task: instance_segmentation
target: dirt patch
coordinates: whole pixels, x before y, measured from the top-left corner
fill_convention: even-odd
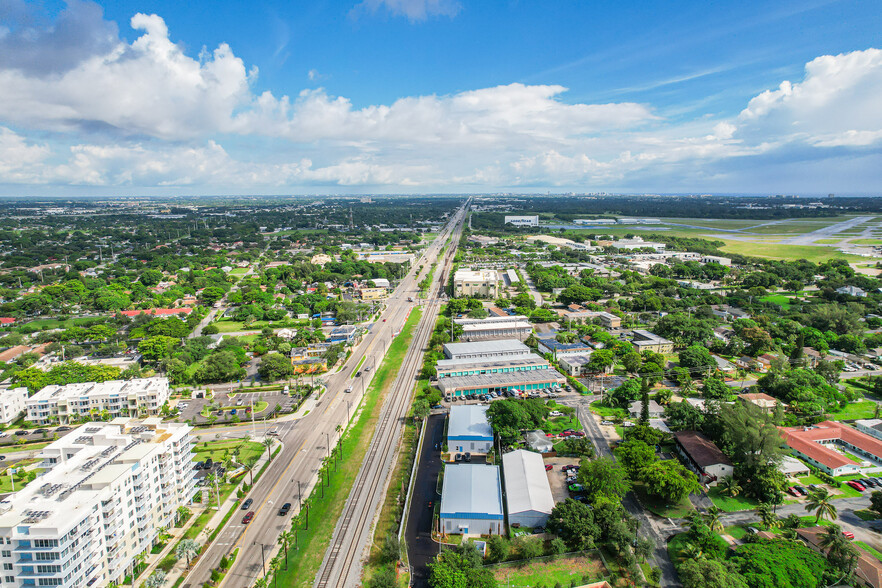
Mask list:
[[[571,581],[576,580],[580,585],[584,578],[595,579],[602,577],[606,570],[601,561],[595,558],[581,557],[565,557],[550,561],[534,561],[520,565],[498,567],[493,570],[495,578],[501,585],[522,586],[535,586],[541,584],[547,586],[553,586],[558,582],[562,585],[571,585]]]

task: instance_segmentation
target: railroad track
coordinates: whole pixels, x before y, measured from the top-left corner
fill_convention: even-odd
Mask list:
[[[427,303],[408,352],[395,380],[392,391],[381,410],[380,421],[349,496],[314,584],[315,588],[343,588],[357,584],[360,575],[356,566],[360,563],[376,511],[385,493],[392,465],[397,455],[397,448],[403,423],[410,405],[415,375],[419,369],[423,354],[434,327],[436,312],[440,305],[439,296],[430,299]],[[442,293],[461,231],[462,223],[460,219],[448,229],[454,237],[452,245],[444,256],[443,269],[439,277],[440,283],[439,294]]]

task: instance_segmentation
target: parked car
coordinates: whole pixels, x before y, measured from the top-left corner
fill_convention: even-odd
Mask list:
[[[795,488],[804,495],[806,495],[809,493],[808,492],[806,488],[800,485],[796,485]]]
[[[203,465],[203,469],[210,469],[212,468],[214,463],[212,459],[213,458],[208,458],[204,463]]]
[[[455,462],[460,462],[464,459],[463,458],[462,454],[458,453],[456,453],[454,457]]]
[[[856,490],[863,492],[863,491],[867,489],[861,484],[857,482],[852,480],[853,481],[849,481],[845,482],[851,487]]]
[[[545,470],[547,471],[551,471],[553,469],[553,465],[551,464],[546,464],[545,466]]]
[[[36,430],[35,431],[34,429],[33,434],[42,434],[50,432],[47,430],[49,429],[41,428]]]
[[[540,526],[533,528],[533,534],[541,534],[545,532],[545,528]]]
[[[843,531],[842,533],[844,537],[850,540],[854,540],[855,536],[853,532],[847,531]]]
[[[578,483],[574,483],[569,485],[569,490],[572,492],[580,492],[584,490],[584,489],[582,485]]]
[[[248,509],[251,505],[253,503],[253,499],[252,498],[248,498],[242,503],[241,508],[241,510],[248,510]]]
[[[553,417],[562,416],[563,416],[563,413],[555,410],[556,411],[553,411],[549,412],[549,416]]]
[[[794,487],[789,487],[788,490],[789,493],[796,497],[800,497],[803,495]]]
[[[467,462],[471,462],[471,456],[470,452],[467,452],[463,454],[463,461]]]
[[[30,433],[26,430],[19,430],[15,431],[14,435],[19,436],[29,435],[28,434]]]
[[[604,420],[599,424],[607,426],[611,426],[614,425],[614,421]]]
[[[194,470],[200,470],[203,468],[204,464],[204,462],[200,461],[198,462],[196,462],[194,466]]]
[[[254,516],[254,512],[250,511],[243,517],[242,522],[244,524],[248,524],[252,520]]]
[[[291,508],[291,503],[284,503],[280,509],[279,508],[278,514],[279,516],[283,516],[287,515]]]

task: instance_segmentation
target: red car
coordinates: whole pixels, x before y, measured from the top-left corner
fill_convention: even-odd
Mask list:
[[[856,490],[863,492],[866,488],[861,484],[855,481],[846,481],[847,485],[848,485]]]
[[[802,493],[794,487],[789,487],[788,490],[793,496],[797,497],[801,497]]]
[[[551,471],[553,469],[553,465],[549,464],[545,465],[545,470],[547,471]]]
[[[254,516],[254,512],[250,511],[243,517],[242,522],[243,524],[247,524],[252,520]]]
[[[850,540],[854,540],[855,538],[855,534],[849,531],[843,531],[842,533],[844,537]]]

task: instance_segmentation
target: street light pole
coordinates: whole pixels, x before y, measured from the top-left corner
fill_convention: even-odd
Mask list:
[[[265,555],[264,554],[264,544],[260,543],[257,543],[256,541],[252,544],[256,545],[260,545],[261,547],[262,564],[263,572],[263,576],[266,577]]]

